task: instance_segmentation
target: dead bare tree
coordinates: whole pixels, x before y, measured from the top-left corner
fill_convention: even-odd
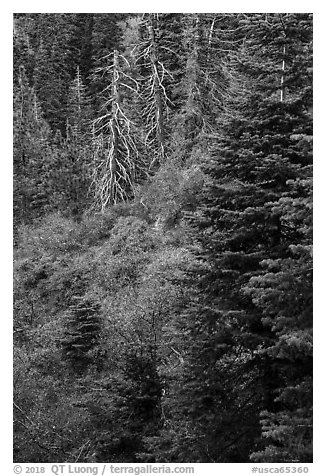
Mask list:
[[[145,128],[145,146],[149,148],[153,157],[149,166],[149,169],[155,165],[163,162],[166,154],[166,137],[165,124],[169,100],[164,83],[165,76],[169,76],[173,79],[171,74],[160,59],[159,51],[155,31],[155,23],[158,18],[158,14],[147,14],[143,16],[141,25],[144,30],[144,39],[135,47],[134,52],[137,64],[143,70],[144,74],[141,81],[141,97],[144,105],[141,112]]]
[[[132,128],[132,122],[129,118],[125,109],[122,97],[128,91],[138,95],[138,82],[127,73],[129,64],[125,57],[116,50],[105,58],[106,65],[97,69],[97,73],[108,77],[108,85],[103,92],[105,99],[102,108],[104,114],[95,120],[93,124],[93,147],[94,152],[93,175],[94,201],[93,208],[104,210],[107,206],[127,199],[132,195],[135,182],[135,170],[137,166],[138,150]]]

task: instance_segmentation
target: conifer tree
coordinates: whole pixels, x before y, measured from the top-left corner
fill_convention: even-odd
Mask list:
[[[90,204],[89,190],[91,181],[91,164],[93,152],[91,130],[91,125],[93,114],[90,100],[80,74],[79,68],[77,68],[76,77],[72,82],[69,90],[66,114],[66,133],[64,138],[58,133],[52,147],[53,161],[54,166],[50,172],[51,193],[51,197],[52,208],[73,216],[78,219],[86,210]]]
[[[31,38],[30,31],[33,27],[33,19],[29,15],[15,14],[14,13],[13,22],[14,29],[13,30],[13,81],[17,84],[20,73],[20,68],[22,65],[25,69],[25,73],[30,84],[33,77],[33,73],[35,65],[35,57],[33,45]]]
[[[66,333],[61,342],[63,354],[65,358],[69,363],[72,370],[78,374],[82,374],[89,366],[97,363],[90,353],[98,346],[101,327],[99,312],[99,305],[84,297],[75,296],[75,302],[70,307],[67,319],[67,326]]]
[[[202,205],[194,219],[203,249],[202,254],[208,266],[201,279],[199,296],[187,314],[193,341],[188,359],[183,400],[191,445],[197,450],[196,461],[234,462],[248,460],[250,453],[261,446],[259,415],[261,410],[266,438],[275,437],[279,443],[252,457],[274,460],[309,460],[307,452],[293,449],[296,434],[300,448],[309,446],[309,403],[310,342],[308,325],[309,275],[306,262],[294,261],[291,256],[309,227],[309,177],[311,122],[308,112],[311,105],[311,20],[309,15],[258,15],[245,15],[240,21],[246,31],[246,44],[236,55],[237,70],[233,72],[243,90],[228,107],[224,122],[219,121],[219,140],[211,149],[211,157],[206,166],[209,182],[203,192]],[[282,275],[282,286],[302,288],[302,308],[286,317],[283,305],[273,292],[273,311],[269,304],[270,280],[276,284]],[[305,362],[300,372],[293,355],[277,350],[286,346],[290,341],[298,362]],[[303,200],[296,201],[294,190],[298,190],[300,179],[307,194]],[[285,275],[290,279],[289,264],[296,267],[294,282],[286,284]],[[280,330],[273,318],[264,318],[264,312],[280,315]],[[288,428],[281,439],[283,448],[278,450],[283,419]],[[298,331],[291,324],[302,312],[303,318]],[[297,434],[290,415],[297,415],[298,426],[303,425]],[[302,151],[296,147],[301,138],[306,145]],[[263,266],[272,267],[260,278]],[[285,41],[287,54],[284,67],[283,57]],[[306,247],[297,256],[307,256]],[[296,202],[298,215],[294,216]]]
[[[230,85],[230,73],[227,67],[228,47],[236,52],[237,48],[232,29],[235,23],[234,19],[203,14],[186,14],[183,18],[182,42],[183,50],[180,55],[182,67],[177,84],[175,84],[174,90],[178,98],[178,107],[172,120],[174,126],[172,134],[173,149],[179,161],[183,162],[190,159],[193,148],[205,152],[211,139],[215,138],[216,130],[216,122],[224,107]]]
[[[312,115],[312,17],[307,14],[274,15],[264,21],[269,21],[269,30],[280,31],[279,40],[275,46],[275,59],[279,55],[279,100],[283,107],[284,121],[284,154],[288,158],[294,177],[287,180],[286,186],[278,199],[265,205],[276,222],[278,234],[276,242],[282,246],[282,252],[261,262],[262,271],[258,276],[252,277],[246,291],[252,298],[254,303],[262,312],[264,325],[275,333],[275,340],[260,353],[279,366],[279,385],[274,394],[274,406],[263,410],[261,417],[265,442],[263,450],[254,453],[251,458],[257,461],[278,461],[307,462],[312,461]]]
[[[29,86],[24,67],[21,65],[18,81],[18,85],[14,87],[14,215],[16,224],[23,222],[28,222],[43,215],[49,204],[47,189],[50,164],[50,145],[49,147],[50,132],[49,127],[44,119],[39,103],[34,91]]]
[[[93,14],[92,47],[92,54],[93,66],[92,77],[90,85],[90,90],[94,103],[95,110],[98,112],[102,109],[103,104],[100,98],[103,91],[108,86],[107,77],[95,73],[98,68],[103,68],[103,59],[113,54],[114,50],[120,50],[122,38],[122,33],[119,22],[125,16],[122,14]]]
[[[70,82],[73,78],[75,74],[77,63],[77,59],[74,55],[73,51],[69,49],[73,28],[70,14],[36,14],[36,25],[38,28],[38,44],[35,54],[35,66],[33,76],[33,86],[40,101],[46,119],[54,132],[59,129],[64,136],[65,132],[66,124],[65,112],[67,105],[67,98]]]
[[[150,442],[158,433],[162,425],[162,411],[161,407],[162,389],[162,383],[157,370],[157,363],[155,349],[150,346],[140,349],[129,344],[124,354],[120,356],[120,363],[122,370],[120,377],[111,380],[110,387],[112,394],[113,407],[109,416],[107,433],[102,435],[97,446],[97,461],[109,461],[148,462],[155,461]]]
[[[94,15],[87,13],[79,13],[71,15],[72,30],[69,45],[69,49],[71,52],[71,56],[73,56],[72,67],[75,67],[72,74],[75,74],[76,65],[79,68],[81,77],[84,83],[89,86],[91,79],[91,75],[94,65],[93,43]]]

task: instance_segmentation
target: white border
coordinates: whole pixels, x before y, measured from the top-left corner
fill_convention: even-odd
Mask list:
[[[1,406],[1,422],[0,465],[2,474],[12,474],[12,339],[12,251],[12,90],[12,16],[13,12],[68,13],[81,12],[85,13],[144,12],[218,12],[222,13],[249,12],[314,12],[314,18],[314,246],[315,257],[314,300],[315,361],[314,378],[314,463],[310,467],[310,474],[322,475],[326,473],[323,467],[325,448],[324,438],[326,422],[325,415],[325,358],[324,351],[326,335],[324,322],[326,318],[324,310],[326,306],[324,297],[326,284],[325,273],[326,267],[324,250],[326,245],[325,209],[326,199],[324,192],[326,187],[325,182],[326,145],[324,140],[326,125],[325,117],[326,112],[325,95],[326,82],[325,67],[325,34],[326,26],[325,9],[322,1],[277,1],[265,3],[256,1],[242,2],[238,1],[212,2],[167,1],[160,3],[149,1],[133,3],[124,1],[114,2],[105,1],[79,2],[66,1],[46,2],[24,0],[1,5],[0,19],[1,71],[1,139],[0,174],[1,182],[0,189],[1,223],[2,227],[1,240],[1,338]],[[196,465],[196,474],[238,474],[242,476],[250,473],[251,464],[219,464],[217,469],[215,464]],[[271,467],[263,463],[260,467]]]

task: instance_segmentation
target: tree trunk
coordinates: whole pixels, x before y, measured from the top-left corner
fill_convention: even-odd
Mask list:
[[[116,49],[114,52],[113,65],[112,92],[112,96],[113,100],[112,105],[112,119],[111,124],[112,136],[111,153],[109,157],[110,183],[110,202],[115,202],[115,193],[114,186],[116,182],[117,165],[118,155],[118,139],[117,122],[119,99],[120,99],[118,83],[119,74],[118,71],[118,53]]]
[[[155,97],[157,126],[156,129],[156,136],[158,144],[159,156],[159,161],[164,160],[164,134],[163,111],[163,107],[160,88],[160,82],[158,74],[158,58],[156,46],[155,34],[154,32],[152,16],[150,18],[148,25],[148,30],[151,44],[150,53],[151,68],[153,77],[154,85],[154,91]]]
[[[281,102],[283,102],[285,98],[285,91],[284,82],[285,64],[285,58],[286,48],[284,44],[283,51],[282,69],[281,81],[281,85],[280,98]]]

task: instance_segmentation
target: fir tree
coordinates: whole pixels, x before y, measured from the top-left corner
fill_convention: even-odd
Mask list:
[[[35,53],[36,56],[35,67],[33,75],[33,85],[40,102],[46,118],[53,130],[59,129],[64,136],[65,133],[66,121],[65,114],[69,84],[75,73],[78,59],[74,57],[73,51],[69,50],[69,46],[72,30],[71,16],[68,14],[37,14],[36,19],[39,31],[38,36],[39,45]]]
[[[94,73],[97,68],[101,68],[103,65],[103,59],[113,54],[114,50],[120,50],[122,38],[122,34],[119,22],[125,16],[122,14],[93,14],[92,48],[93,72],[90,86],[90,90],[94,103],[95,109],[98,113],[103,105],[99,98],[107,86],[107,78],[106,78]]]
[[[79,375],[86,371],[89,366],[97,363],[90,353],[98,346],[101,327],[99,315],[99,305],[86,298],[75,296],[75,303],[71,305],[67,317],[67,328],[65,337],[61,340],[63,355],[70,365],[72,370]]]
[[[49,180],[52,193],[50,197],[52,209],[59,210],[65,214],[71,215],[77,219],[86,211],[91,201],[89,194],[91,179],[91,163],[93,155],[93,151],[91,129],[91,124],[93,116],[91,102],[84,85],[78,68],[77,67],[76,77],[71,83],[68,96],[66,115],[66,132],[64,138],[59,131],[52,142],[53,167],[50,171]]]
[[[17,84],[20,76],[20,67],[23,66],[30,85],[32,83],[33,73],[35,65],[35,52],[33,46],[33,40],[32,42],[30,31],[33,27],[33,19],[29,15],[15,14],[13,20],[14,29],[13,46],[13,75],[14,83]]]
[[[80,13],[71,15],[72,31],[68,47],[73,56],[72,67],[78,66],[82,80],[88,87],[91,80],[91,74],[94,67],[94,63],[93,44],[92,40],[93,36],[94,20],[94,14],[85,13]],[[72,74],[76,73],[74,68],[74,70]]]
[[[39,103],[34,91],[30,87],[25,72],[24,67],[20,67],[20,72],[18,80],[18,84],[14,89],[14,213],[15,223],[28,222],[43,215],[49,204],[47,189],[48,183],[48,176],[50,165],[50,134],[49,127],[44,119]]]
[[[311,80],[309,76],[310,66],[311,23],[308,15],[274,15],[267,19],[264,15],[251,15],[243,20],[250,38],[246,47],[236,59],[244,94],[238,94],[221,129],[219,143],[212,148],[211,157],[206,167],[211,181],[204,191],[202,206],[194,220],[200,232],[203,254],[209,266],[201,281],[201,292],[186,318],[192,321],[190,329],[193,341],[185,379],[187,419],[191,421],[193,444],[196,438],[202,441],[197,461],[245,461],[259,442],[259,411],[263,412],[266,437],[272,435],[268,421],[274,415],[273,425],[281,425],[281,418],[290,415],[285,395],[291,395],[285,387],[307,390],[306,378],[309,374],[309,357],[306,348],[309,344],[309,332],[292,329],[290,318],[283,331],[293,343],[301,340],[302,350],[298,347],[298,360],[306,362],[302,373],[289,375],[290,358],[275,351],[287,339],[274,327],[274,320],[262,319],[262,310],[269,306],[265,296],[258,302],[249,298],[247,287],[248,283],[265,282],[260,276],[263,263],[282,263],[286,274],[293,244],[302,240],[299,230],[285,221],[278,204],[286,203],[293,208],[292,185],[299,175],[305,181],[309,176],[311,121],[307,112],[311,105]],[[294,442],[284,436],[284,444],[290,446],[278,452],[274,449],[274,457],[285,461],[298,456],[293,452]],[[300,130],[307,145],[306,152],[298,149],[295,139]],[[308,196],[297,207],[301,219],[300,206],[309,215]],[[298,274],[297,285],[304,279],[304,288],[310,288],[306,278]],[[309,438],[307,424],[298,439]],[[287,43],[286,70],[283,63],[284,42]],[[309,294],[306,290],[302,295],[304,310]],[[305,406],[309,394],[301,395],[301,402]],[[286,320],[279,302],[281,320]],[[303,451],[300,461],[308,457]],[[294,404],[293,411],[301,412]],[[305,407],[304,421],[308,419]],[[293,428],[287,431],[293,435]]]

